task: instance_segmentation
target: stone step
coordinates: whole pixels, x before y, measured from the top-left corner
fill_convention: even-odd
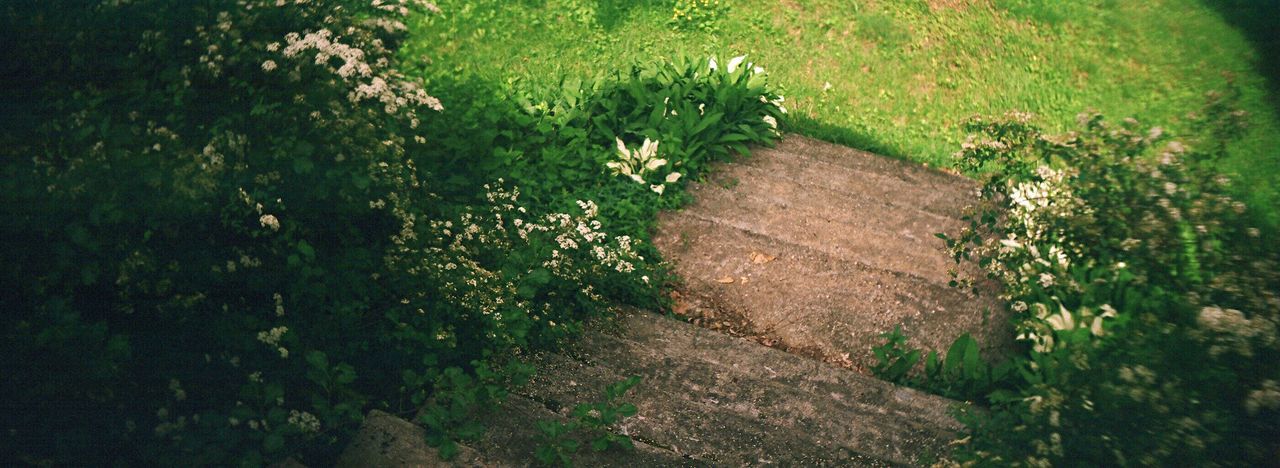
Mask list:
[[[733,164],[724,166],[726,170],[755,169],[781,179],[788,179],[806,186],[831,189],[864,199],[888,204],[910,211],[920,210],[945,217],[957,217],[966,205],[976,200],[974,192],[978,185],[971,180],[886,158],[838,147],[825,151],[821,150],[835,145],[820,146],[820,142],[798,145],[789,138],[774,148],[761,150]]]
[[[499,410],[484,416],[481,422],[486,426],[486,433],[480,440],[467,442],[461,445],[459,453],[450,461],[443,460],[438,449],[427,445],[425,429],[400,417],[376,410],[371,411],[365,418],[358,432],[340,456],[335,465],[339,468],[385,467],[389,468],[531,466],[538,465],[534,453],[543,441],[535,425],[537,421],[550,420],[564,422],[568,419],[561,414],[548,410],[542,403],[520,395],[510,395]],[[634,441],[635,450],[627,451],[615,448],[600,453],[582,448],[574,457],[575,462],[583,466],[624,467],[639,466],[707,466],[695,460],[639,441]]]
[[[871,347],[882,343],[878,335],[900,325],[912,346],[944,350],[959,333],[971,333],[978,339],[988,357],[1007,347],[1007,331],[997,325],[976,320],[984,307],[998,307],[989,296],[976,297],[940,282],[849,261],[803,245],[791,244],[769,236],[713,223],[688,212],[669,214],[655,243],[670,258],[675,257],[674,271],[684,282],[683,293],[700,303],[714,304],[715,313],[742,317],[751,322],[755,332],[776,337],[788,348],[814,348],[824,357],[846,354],[854,369],[865,371],[873,362]],[[776,257],[767,263],[755,263],[750,256],[754,250]],[[733,283],[721,283],[727,276]]]
[[[572,360],[559,355],[543,356],[540,368],[547,370],[532,387],[539,397],[560,402],[566,399],[590,399],[610,378],[618,380],[628,375],[641,375],[645,380],[632,396],[643,408],[665,408],[659,414],[699,414],[696,420],[646,417],[629,426],[629,431],[651,444],[666,447],[720,464],[756,463],[761,458],[789,464],[816,460],[813,449],[798,451],[805,459],[791,459],[775,450],[764,452],[727,440],[759,440],[763,447],[792,446],[816,446],[835,462],[855,453],[863,459],[906,464],[914,455],[945,443],[958,424],[944,413],[949,401],[887,384],[844,370],[735,338],[709,332],[683,323],[671,324],[644,313],[623,318],[623,335],[591,334],[583,342]],[[583,386],[582,375],[602,375],[601,368],[614,374],[605,381]],[[799,441],[791,437],[798,431],[807,434]],[[766,363],[753,370],[745,366],[751,363]],[[725,446],[735,447],[733,452],[725,453]],[[563,385],[567,378],[576,385]]]
[[[775,148],[761,149],[741,161],[720,166],[707,180],[689,187],[694,200],[684,211],[662,214],[654,243],[684,283],[680,291],[694,307],[692,318],[746,334],[777,345],[865,372],[872,362],[871,347],[880,343],[879,335],[900,325],[912,346],[944,351],[958,334],[971,333],[981,345],[985,356],[995,357],[1007,352],[1011,345],[1006,312],[991,293],[977,296],[949,287],[954,267],[971,279],[985,276],[970,265],[958,267],[943,251],[944,243],[933,234],[959,231],[965,206],[975,202],[975,181],[918,165],[789,134]]]
[[[811,423],[801,426],[791,424],[798,416],[784,418],[775,414],[762,414],[749,403],[716,399],[715,392],[686,390],[683,385],[673,386],[669,372],[708,372],[705,368],[694,368],[675,365],[664,367],[661,361],[631,364],[625,367],[636,372],[625,373],[610,365],[586,363],[560,355],[540,356],[538,361],[542,375],[526,390],[531,398],[568,411],[577,403],[599,400],[604,387],[631,375],[640,375],[645,379],[622,399],[639,407],[639,413],[619,426],[617,430],[649,445],[660,447],[697,461],[717,466],[732,466],[770,464],[795,465],[832,465],[853,463],[892,466],[890,461],[847,448],[823,435],[824,424]],[[879,443],[888,444],[890,440],[871,430],[861,432],[863,439],[852,443],[864,445]],[[813,404],[806,398],[793,405]],[[646,357],[635,357],[638,362]],[[715,378],[704,375],[695,377]]]
[[[812,156],[783,151],[778,149],[764,150],[740,163],[724,166],[707,181],[692,188],[696,201],[684,210],[737,227],[807,246],[862,263],[933,279],[945,283],[950,279],[946,272],[953,263],[940,251],[945,244],[934,236],[939,232],[954,232],[963,225],[959,218],[965,206],[975,201],[970,193],[952,186],[926,186],[902,180],[895,174],[870,173],[821,161]]]
[[[943,284],[950,280],[947,270],[955,264],[942,252],[944,243],[933,234],[940,232],[954,232],[961,224],[955,220],[930,220],[921,216],[905,217],[898,214],[872,217],[861,215],[869,210],[859,209],[858,201],[831,196],[824,198],[821,190],[801,190],[814,193],[814,201],[794,203],[788,199],[775,197],[772,193],[786,193],[785,189],[763,189],[772,195],[762,195],[758,191],[734,192],[710,185],[700,190],[699,202],[678,213],[668,213],[667,216],[691,215],[707,221],[805,246],[842,259],[922,277]],[[752,186],[758,188],[787,184],[773,181],[759,181]]]
[[[872,185],[892,184],[890,193],[905,193],[906,197],[890,195],[889,199],[903,201],[908,198],[922,198],[914,194],[922,192],[932,192],[943,198],[971,200],[978,185],[975,181],[960,175],[945,172],[906,160],[885,157],[864,151],[802,136],[789,134],[773,148],[760,148],[740,163],[755,164],[758,156],[762,161],[775,160],[787,161],[792,159],[821,162],[827,170],[832,166],[853,170],[864,176],[852,180],[865,179],[876,183]],[[945,214],[956,208],[962,208],[964,204],[953,204],[943,210]]]
[[[540,440],[535,424],[539,419],[565,421],[576,404],[601,400],[604,387],[635,374],[643,380],[621,399],[639,407],[639,413],[611,429],[636,440],[636,451],[609,450],[600,454],[583,449],[574,461],[585,466],[739,466],[744,465],[823,466],[910,466],[944,452],[960,425],[947,414],[953,401],[879,381],[845,370],[647,312],[627,310],[608,326],[593,323],[579,342],[561,353],[546,353],[533,357],[539,371],[531,383],[521,388],[483,421],[489,429],[481,439],[467,443],[460,457],[451,464],[439,463],[435,450],[424,445],[422,428],[384,413],[372,412],[338,466],[530,466]]]
[[[956,429],[958,425],[945,409],[952,402],[944,398],[922,393],[812,360],[798,357],[742,339],[718,333],[708,333],[700,328],[675,319],[664,320],[633,310],[627,310],[620,315],[618,327],[625,333],[592,333],[583,337],[581,346],[574,349],[603,350],[616,354],[623,348],[642,352],[667,354],[666,360],[698,360],[714,367],[718,372],[739,379],[761,379],[789,386],[807,393],[834,395],[836,399],[872,406],[877,412],[925,421],[929,426]],[[623,362],[621,358],[612,358],[606,362]]]

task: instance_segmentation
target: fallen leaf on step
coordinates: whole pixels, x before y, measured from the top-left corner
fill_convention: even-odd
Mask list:
[[[770,262],[776,259],[776,256],[767,254],[757,251],[751,251],[750,258],[753,264],[762,264]]]
[[[725,284],[730,284],[735,282],[735,279],[731,276],[725,276],[716,280],[718,283]]]
[[[691,307],[690,303],[680,300],[678,300],[673,303],[672,308],[672,313],[679,315],[685,315]]]

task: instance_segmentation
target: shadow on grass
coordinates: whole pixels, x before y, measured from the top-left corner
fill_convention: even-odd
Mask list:
[[[596,13],[596,20],[607,32],[622,24],[629,18],[633,9],[644,9],[669,7],[672,2],[668,0],[597,0]]]
[[[845,127],[824,123],[812,118],[793,114],[788,120],[788,127],[786,131],[799,134],[816,139],[851,147],[884,156],[905,160],[913,160],[901,146],[884,142],[869,134],[856,131]]]
[[[1203,4],[1213,9],[1227,22],[1241,31],[1253,45],[1258,55],[1254,65],[1259,73],[1266,78],[1270,104],[1280,112],[1280,0],[1201,0]]]

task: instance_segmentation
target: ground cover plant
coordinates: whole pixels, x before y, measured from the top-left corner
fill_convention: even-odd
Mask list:
[[[958,154],[962,166],[999,165],[981,188],[986,205],[975,211],[966,230],[943,236],[957,261],[976,261],[1001,287],[1001,296],[1011,310],[1023,353],[992,367],[965,351],[966,335],[946,354],[946,363],[964,362],[963,372],[938,372],[936,363],[912,373],[922,351],[907,348],[896,333],[878,351],[877,375],[991,405],[990,411],[964,414],[970,433],[956,455],[965,464],[1039,466],[1066,464],[1264,466],[1280,452],[1280,395],[1278,391],[1280,347],[1280,253],[1273,232],[1261,230],[1256,211],[1231,196],[1232,180],[1214,169],[1230,141],[1239,136],[1245,114],[1232,107],[1234,95],[1212,94],[1198,117],[1195,133],[1177,137],[1131,118],[1114,123],[1093,112],[1079,115],[1079,130],[1063,134],[1045,133],[1022,114],[970,123],[974,135]]]
[[[3,160],[3,279],[13,290],[3,296],[5,431],[14,461],[32,464],[266,464],[291,456],[311,464],[329,462],[371,407],[408,417],[420,410],[430,441],[448,454],[455,441],[480,434],[474,418],[532,372],[518,358],[532,351],[552,347],[618,302],[653,306],[659,277],[644,239],[657,209],[680,202],[680,186],[712,161],[772,140],[783,106],[762,70],[740,57],[645,63],[590,82],[546,88],[501,86],[478,80],[443,83],[429,94],[420,77],[405,76],[397,51],[406,38],[408,14],[436,14],[435,5],[413,1],[331,1],[261,2],[51,2],[0,6],[4,34],[24,42],[4,64],[4,78],[31,92],[6,96]]]
[[[972,115],[998,115],[1013,109],[1037,114],[1047,131],[1063,132],[1074,127],[1074,114],[1092,108],[1106,115],[1138,116],[1178,133],[1190,124],[1184,113],[1197,107],[1204,92],[1224,88],[1230,74],[1242,91],[1241,107],[1252,115],[1250,128],[1221,163],[1223,170],[1241,175],[1238,186],[1248,202],[1260,208],[1279,205],[1273,187],[1280,186],[1280,163],[1271,149],[1280,145],[1280,121],[1275,100],[1266,95],[1277,79],[1263,73],[1275,69],[1274,27],[1259,19],[1276,16],[1275,3],[1238,0],[1168,0],[1129,2],[1108,0],[884,1],[819,0],[788,2],[721,0],[717,14],[698,16],[712,27],[672,27],[673,16],[696,3],[670,0],[549,0],[514,2],[490,0],[447,0],[439,2],[446,14],[422,18],[422,28],[408,46],[411,55],[425,55],[443,69],[480,75],[498,83],[510,80],[552,82],[565,75],[587,78],[599,72],[672,57],[739,51],[768,66],[775,82],[786,86],[791,114],[783,124],[795,132],[947,168],[952,151],[965,140],[963,125]]]

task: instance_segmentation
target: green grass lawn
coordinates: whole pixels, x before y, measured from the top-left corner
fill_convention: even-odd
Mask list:
[[[1263,53],[1213,8],[1198,0],[1155,0],[1139,2],[1112,0],[944,0],[862,1],[834,0],[734,1],[708,28],[677,32],[671,25],[673,0],[440,0],[442,14],[423,18],[407,51],[424,59],[435,72],[473,76],[498,82],[520,81],[536,85],[552,84],[564,76],[586,76],[680,55],[717,55],[722,61],[745,52],[785,89],[791,114],[785,125],[791,131],[934,165],[947,166],[965,135],[960,125],[973,115],[999,115],[1011,110],[1032,111],[1049,130],[1067,130],[1081,110],[1095,109],[1115,119],[1130,116],[1177,133],[1186,113],[1200,107],[1205,92],[1224,88],[1229,74],[1242,89],[1244,108],[1252,114],[1251,129],[1223,168],[1240,174],[1253,202],[1272,213],[1280,178],[1280,120],[1258,64]]]

